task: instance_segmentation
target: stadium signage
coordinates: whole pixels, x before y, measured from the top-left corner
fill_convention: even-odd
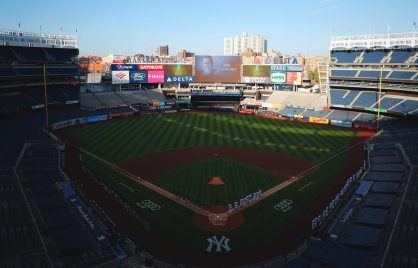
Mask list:
[[[129,79],[130,83],[147,83],[147,71],[132,71],[131,70]]]
[[[164,75],[164,71],[163,69],[161,70],[149,70],[147,75],[148,83],[164,83],[165,78]]]
[[[113,64],[111,65],[112,71],[131,70],[136,69],[137,69],[137,65],[135,64]]]
[[[324,124],[329,124],[329,119],[324,118],[310,117],[309,118],[309,122],[313,123]]]
[[[162,64],[139,64],[138,66],[138,70],[164,70],[164,65]]]
[[[195,81],[195,77],[193,76],[165,76],[165,82],[172,83],[194,83]]]
[[[284,64],[282,65],[272,65],[271,67],[271,71],[275,71],[296,72],[302,72],[303,70],[303,66],[301,65],[292,65]]]
[[[281,71],[272,71],[270,75],[270,80],[272,84],[285,84],[286,82],[286,73]]]
[[[112,71],[112,84],[128,84],[129,82],[129,71]]]
[[[242,77],[241,82],[246,83],[251,83],[264,84],[268,84],[270,81],[270,77]]]

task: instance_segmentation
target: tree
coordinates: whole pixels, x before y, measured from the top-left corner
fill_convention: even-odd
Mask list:
[[[317,69],[313,69],[315,70],[310,70],[309,73],[310,78],[316,82],[317,83],[319,83],[319,74]]]

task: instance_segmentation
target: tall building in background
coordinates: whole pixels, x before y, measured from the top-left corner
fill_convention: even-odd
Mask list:
[[[242,55],[245,51],[251,50],[256,53],[267,53],[267,40],[263,36],[259,35],[248,36],[248,35],[245,31],[242,36],[228,37],[224,38],[224,55]]]
[[[168,56],[169,54],[169,49],[168,45],[164,45],[166,46],[160,46],[156,49],[156,53],[155,51],[156,56]]]

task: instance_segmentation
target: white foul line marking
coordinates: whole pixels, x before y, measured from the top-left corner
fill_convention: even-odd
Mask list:
[[[133,192],[136,191],[132,188],[123,183],[118,183],[118,184],[123,186],[129,190],[131,192]]]
[[[304,186],[303,187],[298,190],[301,191],[305,188],[313,183],[314,182],[310,182]]]

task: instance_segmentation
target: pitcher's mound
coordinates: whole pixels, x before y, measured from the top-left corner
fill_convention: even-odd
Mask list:
[[[226,178],[218,176],[214,176],[209,179],[208,184],[216,186],[220,185],[224,185],[226,182]]]

